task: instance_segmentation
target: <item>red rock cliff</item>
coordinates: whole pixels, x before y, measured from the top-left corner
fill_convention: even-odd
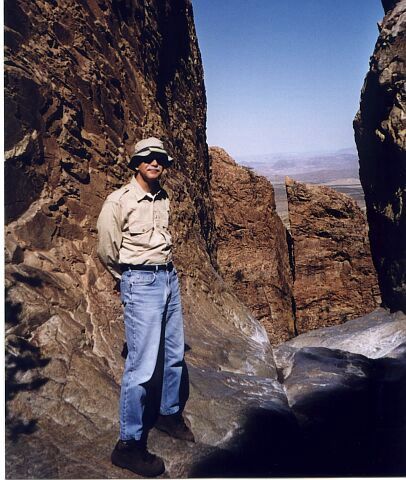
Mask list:
[[[215,209],[215,217],[218,239],[218,260],[219,270],[224,279],[229,283],[242,301],[251,308],[256,317],[265,328],[272,343],[276,344],[291,338],[295,333],[293,308],[292,277],[287,240],[287,232],[275,210],[275,202],[272,184],[263,177],[256,175],[247,168],[239,166],[222,148],[210,147],[212,167],[211,187]]]
[[[368,229],[365,216],[353,199],[326,186],[309,185],[294,181],[287,177],[286,182],[294,264],[294,294],[296,309],[296,327],[299,334],[317,328],[339,324],[370,312],[380,305],[380,298],[375,269],[372,263],[367,233]]]

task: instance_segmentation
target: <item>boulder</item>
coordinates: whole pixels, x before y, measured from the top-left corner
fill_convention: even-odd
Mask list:
[[[374,359],[384,357],[391,357],[395,355],[398,350],[406,341],[406,315],[399,311],[391,314],[388,310],[380,307],[366,315],[348,321],[343,324],[330,327],[326,327],[304,333],[287,342],[283,343],[285,347],[294,348],[317,347],[335,349],[339,349],[348,352],[361,355]],[[279,351],[283,350],[282,346]]]
[[[299,425],[297,465],[300,471],[312,476],[347,476],[404,475],[406,471],[406,462],[404,454],[406,429],[406,316],[400,312],[393,314],[381,308],[368,315],[349,321],[342,325],[323,328],[299,336],[274,349],[279,373],[279,377],[285,389],[290,405]]]

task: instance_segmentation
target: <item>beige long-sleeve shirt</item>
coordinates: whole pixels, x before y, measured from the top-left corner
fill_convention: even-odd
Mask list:
[[[99,239],[97,252],[102,262],[113,276],[117,279],[121,278],[120,264],[160,264],[167,263],[172,260],[172,240],[168,229],[169,213],[169,197],[163,188],[154,195],[144,191],[133,176],[131,182],[109,195],[103,205],[97,223]]]

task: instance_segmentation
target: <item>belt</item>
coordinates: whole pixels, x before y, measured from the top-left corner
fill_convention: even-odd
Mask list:
[[[131,264],[121,264],[120,267],[122,273],[128,270],[135,270],[154,271],[163,270],[168,271],[172,271],[174,267],[173,263],[171,262],[165,264],[152,265],[146,264],[137,265]]]

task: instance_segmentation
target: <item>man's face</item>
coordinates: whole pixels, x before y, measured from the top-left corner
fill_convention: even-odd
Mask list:
[[[151,182],[159,180],[164,170],[164,168],[157,158],[153,158],[147,162],[141,162],[138,167],[138,171],[146,182]]]

